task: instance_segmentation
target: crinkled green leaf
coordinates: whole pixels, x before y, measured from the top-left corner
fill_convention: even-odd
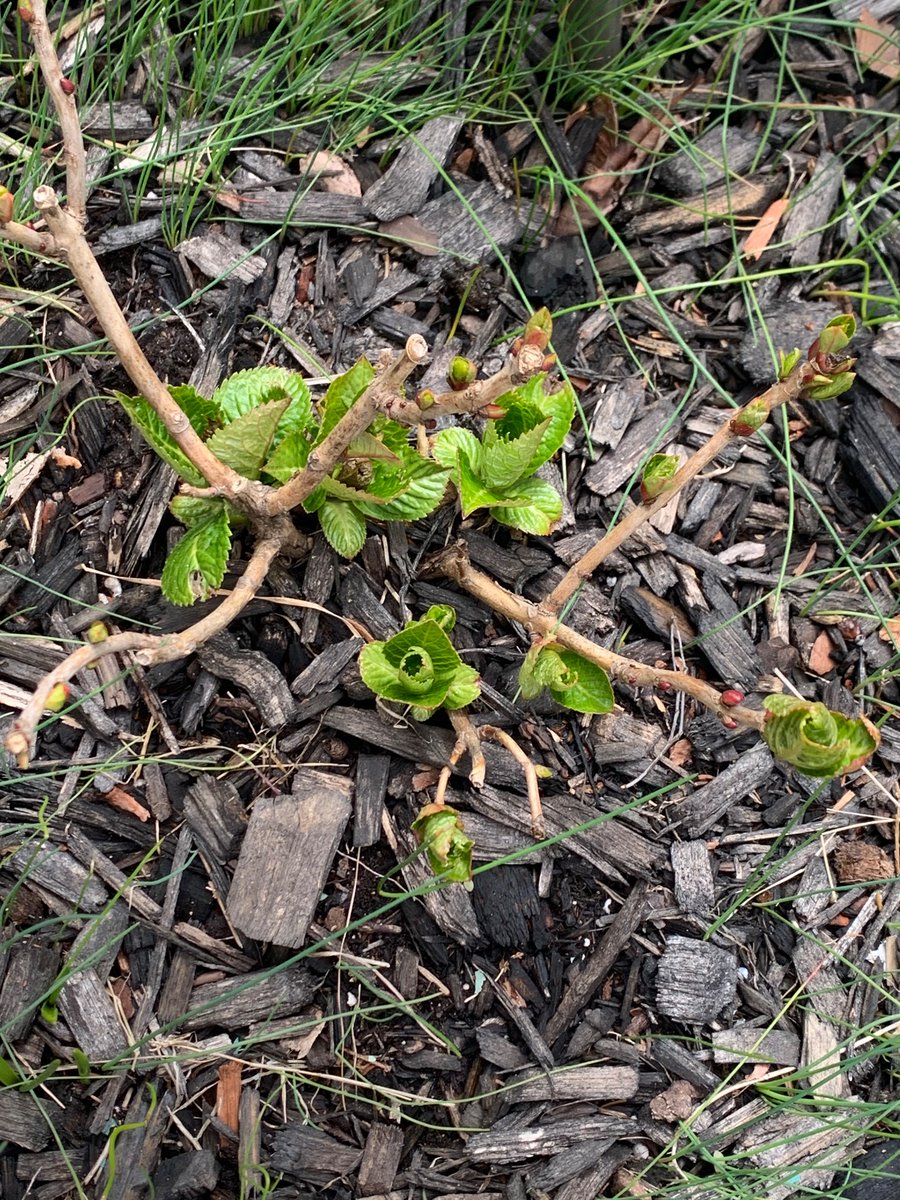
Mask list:
[[[116,391],[116,397],[132,421],[153,450],[178,473],[185,482],[197,487],[208,487],[208,482],[182,451],[169,433],[164,424],[146,400],[141,396],[132,397]]]
[[[415,462],[400,475],[401,487],[399,495],[380,504],[376,513],[375,507],[364,502],[357,505],[362,512],[382,520],[414,521],[429,515],[440,503],[445,493],[450,472],[438,464],[415,456]],[[375,477],[377,481],[380,474],[376,468]]]
[[[550,418],[542,419],[516,436],[504,436],[503,428],[513,414],[509,411],[503,421],[488,421],[482,440],[481,475],[485,484],[493,491],[501,493],[512,485],[524,475],[530,474],[529,464],[534,456],[550,423]]]
[[[287,396],[259,405],[215,432],[207,442],[208,447],[220,460],[248,479],[256,480],[270,453],[277,428],[291,401]]]
[[[545,416],[550,418],[550,422],[535,453],[526,468],[526,474],[532,474],[559,451],[571,427],[575,413],[575,394],[571,384],[565,382],[559,390],[548,394],[543,391],[543,375],[539,375],[528,381],[522,390],[525,397],[530,398],[533,390],[541,393],[538,403]]]
[[[449,689],[462,665],[458,654],[444,631],[435,620],[426,619],[409,624],[404,630],[385,641],[376,641],[365,646],[360,654],[359,667],[363,682],[378,695],[387,700],[433,709],[443,704]],[[408,674],[409,654],[417,655],[422,659],[427,658],[430,677],[428,688],[420,690],[409,687]]]
[[[412,830],[417,841],[424,849],[432,870],[449,881],[470,884],[472,873],[472,855],[474,844],[465,834],[461,818],[456,810],[447,805],[429,804],[421,809],[412,825]]]
[[[320,523],[325,537],[341,557],[352,558],[363,548],[366,536],[365,520],[352,504],[339,500],[327,499],[317,510]]]
[[[312,407],[308,388],[301,374],[283,368],[270,366],[254,368],[235,373],[223,382],[213,395],[213,401],[217,404],[226,423],[233,421],[265,403],[287,396],[290,400],[277,431],[276,441],[291,432],[302,432],[313,423]]]
[[[328,495],[334,498],[348,501],[357,505],[361,502],[365,502],[377,511],[385,502],[379,496],[372,492],[346,484],[339,479],[327,476],[322,482],[322,487]]]
[[[454,426],[440,431],[435,437],[432,451],[435,461],[454,472],[460,451],[465,453],[470,463],[477,469],[480,463],[481,443],[471,431]]]
[[[461,450],[457,457],[456,468],[453,473],[459,496],[461,510],[464,518],[480,508],[493,509],[497,506],[515,504],[516,498],[509,499],[513,488],[505,489],[503,494],[499,495],[487,488],[472,468],[466,452]]]
[[[608,675],[602,668],[572,651],[561,647],[556,647],[555,652],[568,674],[559,678],[559,684],[549,683],[547,688],[558,703],[574,711],[585,713],[610,713],[614,706],[614,695]]]
[[[319,444],[341,419],[375,377],[375,370],[366,359],[360,359],[350,370],[335,378],[330,384],[320,405],[320,425],[315,444]]]
[[[309,513],[314,513],[319,511],[324,503],[328,500],[328,496],[323,486],[320,484],[310,493],[302,503],[303,509]]]
[[[168,390],[188,418],[192,427],[197,434],[204,437],[211,426],[221,423],[223,417],[221,411],[215,400],[203,397],[190,385],[169,385]]]
[[[369,460],[384,461],[398,466],[401,460],[382,438],[377,437],[373,432],[365,431],[354,439],[347,448],[346,458],[364,458]],[[404,445],[406,439],[404,434]]]
[[[457,616],[453,607],[446,604],[437,604],[429,607],[423,618],[425,620],[434,620],[447,634],[455,627]]]
[[[176,495],[171,501],[169,506],[170,510],[179,522],[189,529],[215,518],[226,508],[226,502],[223,498],[217,497],[205,498]]]
[[[306,465],[312,444],[308,437],[301,431],[291,431],[281,440],[270,455],[262,468],[261,473],[284,484]]]
[[[221,585],[224,576],[231,544],[230,524],[224,507],[214,516],[189,530],[174,547],[166,560],[161,579],[163,593],[174,604],[187,607],[199,599],[206,599],[210,590]]]
[[[846,773],[856,769],[868,760],[880,742],[880,736],[875,726],[864,717],[852,719],[827,709],[824,704],[790,696],[777,694],[765,697],[762,703],[767,715],[761,734],[773,754],[809,776],[822,778]]]
[[[475,702],[481,695],[480,678],[477,670],[465,664],[461,664],[457,669],[443,702],[443,707],[448,710],[456,710],[467,706]]]
[[[519,689],[523,698],[527,700],[536,698],[544,689],[544,685],[537,675],[537,664],[542,646],[537,645],[530,648],[526,655],[520,668],[518,680]]]
[[[552,486],[541,479],[529,478],[516,485],[514,495],[506,498],[506,504],[492,508],[491,514],[498,522],[535,535],[548,535],[562,514],[562,498]]]

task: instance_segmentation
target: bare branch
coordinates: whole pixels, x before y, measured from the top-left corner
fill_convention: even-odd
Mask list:
[[[263,486],[248,480],[220,462],[191,426],[189,421],[141,350],[85,237],[81,224],[61,207],[53,189],[43,186],[35,189],[34,200],[37,208],[44,216],[62,254],[123,366],[137,389],[153,408],[177,444],[213,487],[243,508],[252,510],[252,497],[264,490]]]
[[[5,740],[6,747],[16,758],[20,769],[27,767],[34,745],[35,732],[44,712],[48,698],[57,684],[66,683],[79,671],[98,659],[115,653],[134,653],[135,662],[146,667],[186,657],[213,636],[226,628],[255,596],[264,581],[270,565],[281,549],[282,539],[277,537],[260,540],[255,547],[244,573],[220,605],[212,612],[180,633],[168,635],[155,635],[132,632],[117,634],[97,644],[85,644],[74,651],[40,680],[31,697],[14,722]]]
[[[666,484],[662,492],[652,502],[639,504],[588,550],[569,570],[542,603],[542,609],[553,614],[558,613],[569,599],[613,551],[664,506],[732,441],[746,436],[740,429],[740,419],[750,406],[764,404],[767,414],[784,403],[799,398],[816,373],[813,365],[805,361],[797,367],[786,380],[776,383],[764,393],[733,413],[720,428],[680,469]]]
[[[66,170],[66,203],[68,212],[82,227],[86,219],[86,160],[82,133],[78,117],[73,85],[63,75],[47,19],[44,0],[26,0],[19,7],[20,15],[29,28],[44,80],[59,118],[63,139],[63,154]]]
[[[37,230],[28,225],[23,224],[11,220],[5,221],[0,218],[0,235],[5,240],[21,246],[28,250],[53,258],[61,257],[53,237],[49,232]]]
[[[344,416],[319,445],[311,452],[306,466],[282,487],[271,491],[267,499],[266,510],[272,515],[289,511],[298,506],[331,471],[352,441],[367,429],[379,411],[388,413],[394,398],[402,395],[402,384],[415,368],[426,360],[428,353],[426,342],[418,335],[411,335],[400,355],[379,375],[373,380]]]
[[[470,594],[486,603],[495,611],[511,620],[516,621],[540,636],[562,645],[599,666],[613,678],[632,686],[654,686],[686,693],[720,717],[760,731],[764,722],[764,713],[740,705],[732,706],[722,703],[722,694],[710,685],[683,672],[661,669],[629,659],[597,645],[560,622],[557,616],[541,605],[530,602],[506,590],[489,577],[472,567],[463,544],[457,544],[442,552],[432,560],[431,567],[454,581]]]

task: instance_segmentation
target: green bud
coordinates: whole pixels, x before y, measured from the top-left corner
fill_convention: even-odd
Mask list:
[[[731,430],[738,436],[749,437],[763,425],[769,416],[768,406],[762,398],[756,398],[750,402],[733,417],[730,423]]]
[[[833,376],[816,375],[813,379],[811,385],[805,390],[807,398],[818,401],[834,399],[846,392],[852,387],[855,380],[855,373],[847,371]]]
[[[476,365],[470,360],[461,356],[456,356],[451,361],[448,369],[447,378],[450,388],[456,391],[462,391],[476,380],[478,371]]]
[[[779,381],[784,381],[794,370],[799,364],[802,358],[802,351],[796,348],[787,354],[779,351],[779,366],[778,377]]]
[[[436,398],[434,391],[430,389],[423,389],[417,395],[416,400],[418,405],[421,410],[426,410],[434,405]]]
[[[53,712],[59,712],[65,707],[69,700],[71,695],[71,689],[67,684],[60,682],[55,685],[49,694],[45,703],[45,710]]]
[[[433,872],[453,882],[460,882],[470,887],[472,873],[472,852],[475,844],[466,836],[459,813],[449,806],[431,803],[421,809],[412,825],[412,830],[417,841],[424,848]]]
[[[655,454],[648,461],[644,469],[640,486],[641,496],[644,503],[650,503],[663,493],[667,486],[678,470],[679,460],[676,455],[664,454]]]
[[[547,307],[542,307],[533,314],[526,323],[523,336],[524,343],[537,346],[542,350],[547,348],[552,336],[552,317]]]

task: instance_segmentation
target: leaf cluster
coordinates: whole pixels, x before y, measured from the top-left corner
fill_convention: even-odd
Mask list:
[[[577,712],[597,714],[609,713],[614,708],[614,696],[609,678],[605,671],[594,663],[561,645],[552,643],[535,645],[527,654],[519,673],[519,686],[524,699],[533,699],[546,689],[559,704]]]
[[[298,373],[270,366],[232,374],[208,400],[187,385],[169,388],[194,429],[220,461],[250,480],[261,480],[277,488],[306,466],[311,451],[319,445],[365,390],[376,374],[370,363],[363,359],[332,382],[316,411],[305,382]],[[340,461],[302,505],[307,512],[316,513],[326,538],[342,557],[353,557],[363,547],[367,519],[414,521],[429,514],[443,498],[450,472],[444,466],[419,456],[408,442],[407,429],[385,417],[380,417],[348,447]],[[176,496],[170,511],[188,530],[171,552],[162,573],[163,592],[172,603],[186,606],[203,599],[223,581],[234,530],[245,518],[223,498]],[[207,482],[178,446],[145,398],[119,394],[118,399],[149,444],[190,486],[205,487]]]
[[[485,507],[499,523],[537,535],[547,535],[562,514],[562,499],[554,487],[535,476],[535,472],[560,449],[574,417],[575,403],[573,390],[567,383],[551,394],[545,390],[546,375],[541,373],[498,399],[495,404],[506,413],[501,419],[488,421],[481,438],[460,426],[441,430],[434,440],[433,452],[436,460],[449,470],[458,493],[463,517]]]
[[[447,635],[455,623],[455,613],[448,605],[431,606],[424,618],[408,623],[402,631],[386,641],[375,641],[365,646],[360,654],[359,667],[363,682],[382,699],[410,706],[413,719],[426,720],[440,708],[451,710],[458,709],[474,702],[480,694],[478,674],[474,668],[464,665]]]
[[[858,768],[874,753],[880,741],[878,730],[865,716],[853,719],[827,709],[824,704],[775,693],[763,699],[766,720],[762,732],[763,738],[774,755],[812,777],[823,778],[844,774]]]

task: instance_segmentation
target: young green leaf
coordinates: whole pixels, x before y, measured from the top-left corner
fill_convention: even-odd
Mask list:
[[[189,606],[199,599],[206,599],[210,590],[219,586],[224,578],[231,542],[230,526],[227,511],[223,508],[214,516],[190,529],[171,551],[163,569],[161,581],[163,593],[174,605]]]
[[[373,482],[381,486],[390,470],[399,485],[399,493],[375,506],[365,502],[358,503],[359,510],[369,516],[383,520],[415,521],[429,515],[440,503],[445,493],[450,472],[438,464],[421,458],[413,452],[409,454],[410,462],[399,472],[395,473],[389,468],[376,463]]]
[[[258,480],[262,466],[269,456],[277,428],[291,401],[288,396],[259,405],[215,432],[207,442],[208,447],[220,460],[248,479]]]
[[[810,776],[823,778],[847,773],[858,768],[873,754],[880,742],[880,735],[876,727],[864,717],[852,719],[827,709],[824,704],[784,695],[776,694],[765,697],[762,703],[767,715],[761,734],[774,755]]]
[[[461,663],[458,667],[445,696],[442,706],[449,711],[467,707],[476,701],[481,693],[479,673],[476,669]]]
[[[341,556],[350,559],[359,553],[365,543],[366,533],[365,520],[352,504],[342,500],[326,499],[317,510],[323,533],[330,544]]]
[[[434,440],[432,451],[435,461],[455,473],[459,454],[463,451],[476,471],[480,465],[481,453],[481,443],[471,431],[454,426],[439,432]],[[454,483],[456,478],[454,473]]]
[[[182,524],[189,529],[218,516],[226,507],[226,502],[223,498],[217,497],[206,498],[176,495],[170,502],[169,507],[171,513]]]
[[[454,686],[471,698],[461,701],[468,704],[477,694],[471,695],[477,673],[462,664],[458,654],[440,624],[432,619],[425,618],[408,624],[402,631],[386,641],[373,642],[364,647],[360,655],[359,668],[363,681],[373,692],[387,700],[415,706],[427,712],[447,703],[448,696]],[[451,703],[459,697],[454,693]],[[462,705],[453,703],[454,708]]]
[[[662,454],[653,454],[644,467],[640,488],[642,498],[645,503],[650,503],[662,493],[671,479],[677,472],[679,464],[678,455]]]
[[[193,465],[171,436],[162,421],[148,403],[142,396],[132,397],[120,392],[115,392],[117,399],[141,434],[155,452],[178,473],[185,482],[197,487],[207,487],[207,481]]]
[[[574,711],[585,713],[608,713],[614,708],[614,696],[608,676],[599,666],[558,644],[545,644],[532,647],[520,668],[519,685],[524,699],[534,699],[545,687],[558,703]]]
[[[360,502],[366,502],[377,512],[386,501],[373,492],[349,485],[334,477],[326,477],[322,482],[322,487],[330,497],[356,504]]]
[[[261,474],[268,476],[280,483],[285,483],[306,465],[312,445],[311,441],[303,431],[293,431],[288,433],[278,444],[261,469]]]
[[[456,463],[456,469],[453,474],[458,493],[462,515],[467,517],[480,508],[493,508],[500,505],[509,505],[517,503],[515,497],[510,498],[510,493],[515,491],[519,485],[505,489],[502,495],[489,490],[476,473],[465,451],[460,450]],[[528,502],[523,500],[523,504]]]
[[[228,424],[262,404],[287,396],[290,402],[285,411],[279,435],[305,429],[312,422],[312,407],[308,388],[302,376],[284,368],[270,366],[253,368],[233,374],[224,381],[215,392],[212,399],[221,412],[223,421]]]
[[[543,536],[548,535],[562,514],[562,499],[557,491],[549,484],[539,478],[528,478],[516,485],[511,495],[506,496],[502,505],[492,508],[491,514],[498,522],[525,532]]]
[[[808,399],[819,401],[834,399],[848,391],[853,386],[856,377],[854,372],[846,372],[828,376],[816,376],[811,386],[806,389],[806,395]]]
[[[529,464],[535,455],[543,437],[550,424],[550,418],[541,419],[539,411],[535,422],[518,431],[519,422],[514,419],[518,414],[511,408],[502,420],[487,422],[482,441],[481,472],[484,482],[491,491],[501,494],[529,471]]]
[[[336,425],[375,377],[375,370],[367,359],[360,359],[350,370],[335,378],[330,385],[320,405],[320,425],[315,444],[319,444]]]
[[[559,451],[571,427],[575,412],[575,394],[571,385],[566,381],[556,392],[548,393],[543,392],[543,374],[530,379],[522,389],[523,395],[527,398],[540,391],[539,405],[545,417],[549,418],[550,422],[535,453],[526,468],[526,474],[532,474]]]
[[[451,882],[458,882],[471,886],[473,842],[465,834],[461,818],[458,812],[449,806],[434,803],[423,806],[412,825],[412,830],[417,841],[424,849],[430,865],[435,874],[444,877]]]
[[[215,400],[203,397],[190,385],[169,385],[168,390],[188,418],[193,429],[200,437],[205,437],[210,427],[222,422],[222,413]]]

